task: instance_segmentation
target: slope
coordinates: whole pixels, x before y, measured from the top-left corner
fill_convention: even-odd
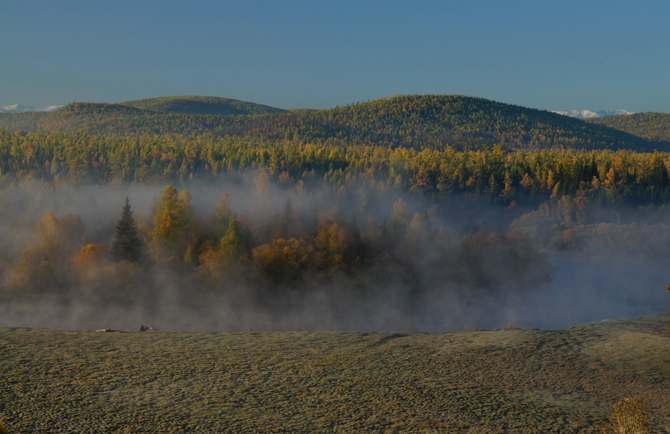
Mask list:
[[[286,140],[346,146],[351,145],[377,145],[386,147],[443,148],[447,145],[462,146],[490,145],[499,143],[511,148],[545,148],[554,146],[591,149],[620,149],[649,150],[650,144],[647,140],[618,130],[545,111],[516,106],[473,97],[440,95],[409,95],[382,99],[323,110],[303,110],[290,112],[250,115],[213,115],[164,113],[115,104],[74,103],[36,121],[36,128],[51,131],[58,130],[73,132],[81,129],[90,134],[131,136],[168,134],[194,137],[199,135],[251,137],[266,141]],[[8,122],[0,124],[7,127]]]
[[[670,145],[670,114],[666,113],[651,113],[640,113],[623,116],[619,116],[590,119],[587,121],[593,124],[602,125],[632,134],[653,142],[665,142]]]
[[[20,328],[0,328],[0,341],[8,349],[0,361],[0,378],[5,399],[0,400],[0,410],[9,432],[112,432],[122,427],[129,432],[363,432],[576,433],[603,432],[613,404],[634,395],[648,402],[650,426],[656,432],[665,432],[670,423],[670,371],[666,314],[632,320],[603,321],[563,330],[519,329],[432,334],[410,333],[280,332],[226,333],[149,332],[107,333]]]
[[[363,143],[384,145],[422,147],[427,145],[439,147],[445,144],[470,144],[474,145],[499,143],[511,147],[537,147],[558,146],[592,148],[637,148],[646,146],[646,141],[632,135],[549,112],[501,103],[481,98],[451,95],[408,95],[380,99],[327,110],[305,112],[281,118],[281,125],[274,125],[274,136],[289,138],[296,133],[305,140],[343,139],[348,143]]]
[[[212,115],[248,115],[278,113],[285,112],[286,110],[249,102],[226,98],[202,96],[172,96],[168,97],[151,98],[118,103],[122,105],[156,112],[167,113],[191,114]]]

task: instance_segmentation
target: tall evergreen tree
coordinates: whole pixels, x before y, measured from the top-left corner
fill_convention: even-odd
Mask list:
[[[116,226],[116,230],[112,244],[111,252],[112,258],[116,262],[126,260],[130,262],[139,262],[142,254],[143,243],[138,236],[137,231],[137,224],[132,216],[132,213],[127,196],[125,202],[120,218],[117,222]]]

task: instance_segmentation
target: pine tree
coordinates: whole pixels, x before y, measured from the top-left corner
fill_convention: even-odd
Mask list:
[[[297,221],[295,212],[293,208],[292,203],[290,196],[287,199],[282,218],[282,236],[287,239],[293,238],[297,238]]]
[[[139,262],[141,257],[143,244],[137,233],[137,225],[133,217],[128,197],[126,196],[125,205],[122,209],[121,216],[116,225],[116,230],[112,244],[111,253],[112,259],[116,262],[123,260],[131,262]]]

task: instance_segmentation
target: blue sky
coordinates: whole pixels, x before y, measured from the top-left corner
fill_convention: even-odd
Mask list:
[[[0,3],[0,106],[19,103],[40,107],[78,101],[113,102],[168,95],[211,95],[251,101],[283,108],[325,108],[397,94],[455,94],[477,96],[508,103],[549,110],[588,109],[617,109],[670,112],[670,1],[565,1],[559,2],[515,1],[253,1],[66,1],[8,0]]]

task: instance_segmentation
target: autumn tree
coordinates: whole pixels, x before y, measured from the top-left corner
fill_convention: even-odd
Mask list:
[[[210,213],[211,218],[216,222],[216,229],[219,236],[223,236],[227,230],[231,219],[235,217],[235,215],[232,210],[229,203],[230,198],[230,194],[226,192],[223,192],[220,197],[217,204],[216,208]]]
[[[398,199],[394,205],[390,220],[391,232],[397,235],[402,235],[405,233],[408,223],[409,218],[408,217],[406,203],[402,199]]]
[[[196,241],[197,233],[197,220],[195,215],[195,211],[192,205],[192,196],[189,191],[185,189],[179,195],[179,199],[181,203],[184,217],[183,241],[185,245],[184,262],[187,264],[193,264],[195,261],[195,252],[197,240]]]
[[[220,240],[220,251],[229,258],[237,259],[241,256],[246,253],[241,234],[238,220],[233,217],[230,221],[226,235]]]
[[[293,239],[280,239],[275,240],[270,244],[266,244],[256,247],[252,252],[252,261],[261,274],[265,276],[275,283],[298,280],[311,267],[314,251],[309,244],[301,240]]]
[[[51,211],[47,211],[37,223],[34,236],[35,244],[22,252],[16,264],[8,273],[8,288],[16,293],[33,290],[41,290],[65,288],[71,284],[75,276],[74,263],[75,257],[82,245],[84,234],[84,225],[79,216],[69,214],[59,220]]]
[[[199,258],[200,265],[197,270],[197,275],[204,284],[211,289],[221,288],[227,286],[231,280],[238,277],[243,267],[240,267],[239,261],[240,257],[247,253],[239,223],[235,217],[231,217],[225,236],[221,238],[218,249],[211,249],[201,254]]]
[[[431,230],[431,226],[427,211],[424,211],[424,213],[416,213],[413,218],[409,224],[407,231],[407,237],[412,240],[416,241],[427,242],[429,238]]]
[[[345,227],[335,222],[329,221],[322,226],[313,242],[321,255],[318,259],[320,259],[318,266],[323,269],[328,269],[334,271],[347,269],[356,257],[356,250],[353,236]]]
[[[169,184],[165,189],[160,192],[160,196],[154,201],[155,211],[153,222],[155,227],[149,232],[151,239],[153,253],[159,258],[171,256],[175,254],[181,256],[185,254],[187,249],[186,241],[186,232],[189,221],[189,217],[185,211],[183,206],[183,202],[179,197],[178,191]]]
[[[106,249],[104,245],[100,244],[98,245],[86,244],[74,258],[74,264],[79,273],[85,273],[88,269],[101,266],[105,258]]]
[[[84,235],[84,226],[80,216],[69,214],[58,220],[52,212],[46,211],[41,220],[37,223],[35,237],[38,243],[38,247],[43,248],[47,253],[49,260],[55,264],[67,267],[72,264],[74,254],[78,251],[82,244]]]

